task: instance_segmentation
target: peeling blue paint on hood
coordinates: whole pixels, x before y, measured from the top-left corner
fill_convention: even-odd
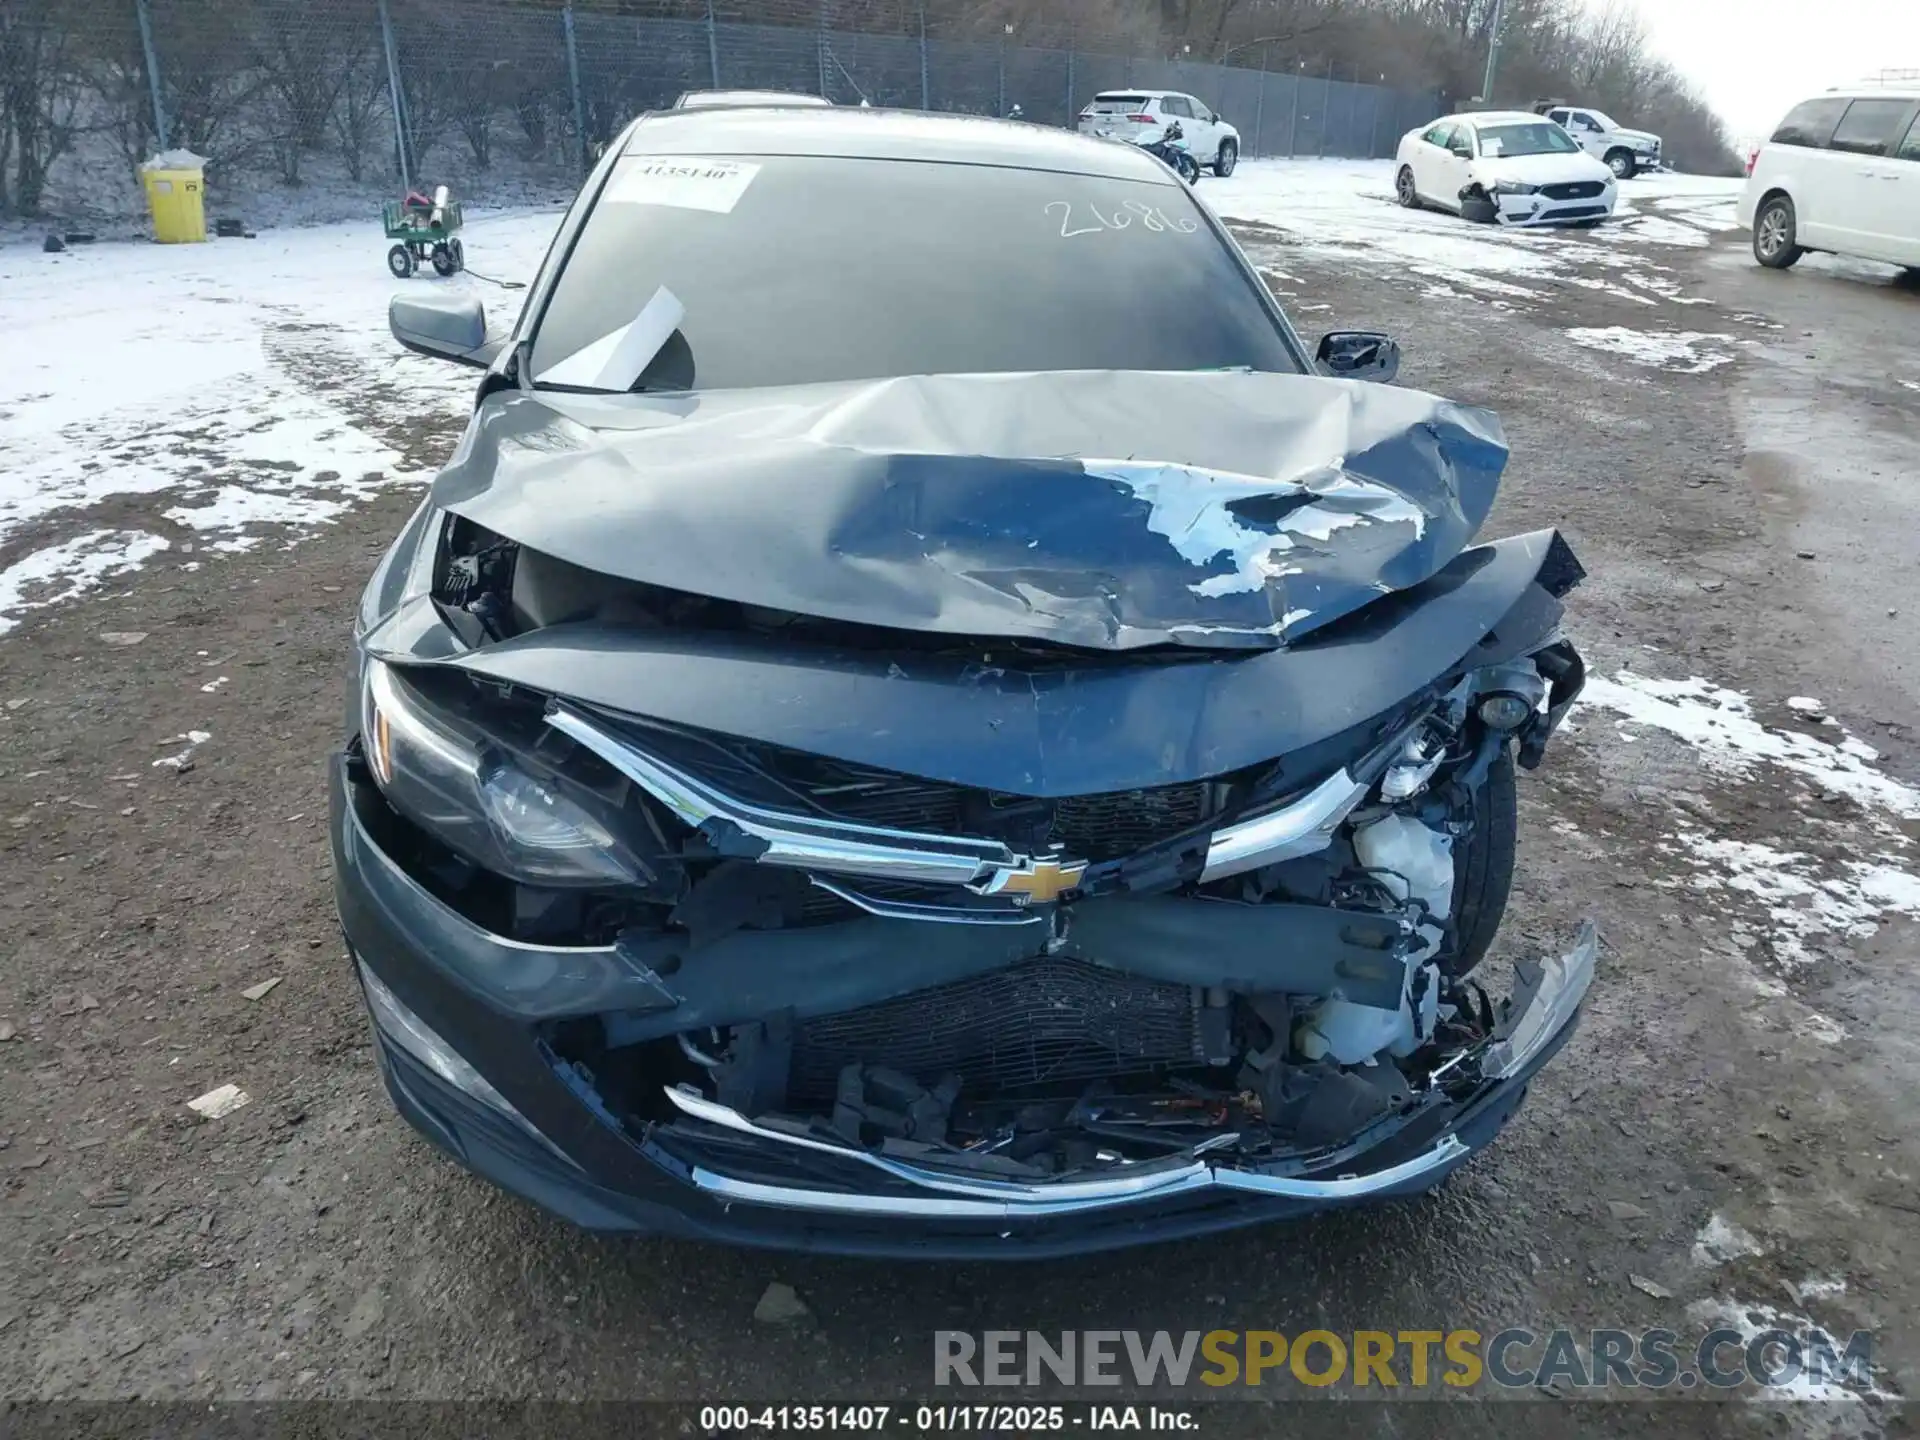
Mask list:
[[[1434,575],[1471,542],[1493,504],[1508,450],[1494,415],[1412,390],[1292,374],[1091,371],[902,378],[770,389],[606,396],[534,390],[489,396],[434,490],[434,503],[529,547],[602,574],[757,607],[893,629],[1030,640],[1104,651],[1167,645],[1212,649],[1272,649]]]

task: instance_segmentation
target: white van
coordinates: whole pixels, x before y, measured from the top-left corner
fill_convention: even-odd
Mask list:
[[[1792,109],[1754,159],[1740,203],[1740,221],[1752,230],[1754,257],[1764,266],[1786,269],[1808,250],[1833,252],[1920,269],[1920,84],[1835,90]]]

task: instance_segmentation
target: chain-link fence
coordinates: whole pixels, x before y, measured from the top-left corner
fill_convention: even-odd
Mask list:
[[[1396,90],[1265,47],[1242,55],[1260,68],[1127,56],[1130,37],[1080,33],[1069,23],[1034,24],[1020,14],[988,26],[975,8],[964,22],[938,0],[207,0],[8,0],[0,26],[0,209],[37,212],[59,167],[124,161],[123,176],[147,153],[182,146],[209,158],[213,175],[253,175],[296,187],[337,174],[350,181],[415,182],[456,172],[476,200],[508,172],[575,176],[632,115],[669,104],[681,91],[709,88],[803,89],[842,103],[999,115],[1068,127],[1097,90],[1175,89],[1196,95],[1240,130],[1243,155],[1355,157],[1389,155],[1399,134],[1436,113],[1438,96]]]

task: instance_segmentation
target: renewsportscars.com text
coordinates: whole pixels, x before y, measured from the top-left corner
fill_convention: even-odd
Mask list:
[[[1873,1332],[1856,1330],[1842,1342],[1818,1329],[1744,1331],[1718,1327],[1689,1338],[1667,1329],[1532,1330],[1515,1326],[1488,1334],[1472,1329],[1373,1331],[1215,1331],[934,1332],[934,1381],[941,1386],[1235,1386],[1292,1385],[1382,1390],[1563,1387],[1578,1389],[1734,1389],[1749,1383],[1771,1387],[1802,1381],[1871,1387]]]

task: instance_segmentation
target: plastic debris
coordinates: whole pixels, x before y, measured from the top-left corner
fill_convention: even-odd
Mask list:
[[[804,1323],[812,1319],[811,1312],[792,1287],[782,1282],[770,1282],[756,1304],[752,1318],[759,1323],[787,1325]]]
[[[246,1000],[255,1001],[262,999],[281,983],[282,977],[276,976],[243,989],[241,993]]]
[[[251,1098],[247,1092],[232,1084],[226,1084],[205,1093],[188,1102],[189,1108],[208,1119],[218,1119],[230,1114],[249,1103]]]
[[[105,644],[118,647],[131,647],[139,644],[148,638],[149,632],[137,631],[105,631],[100,633],[98,638]]]
[[[186,741],[186,748],[172,755],[162,757],[151,762],[152,768],[167,767],[184,773],[193,767],[194,752],[212,738],[210,732],[192,730],[163,742],[170,744]]]
[[[1629,1273],[1629,1282],[1633,1287],[1656,1299],[1670,1299],[1674,1293],[1647,1277]]]

